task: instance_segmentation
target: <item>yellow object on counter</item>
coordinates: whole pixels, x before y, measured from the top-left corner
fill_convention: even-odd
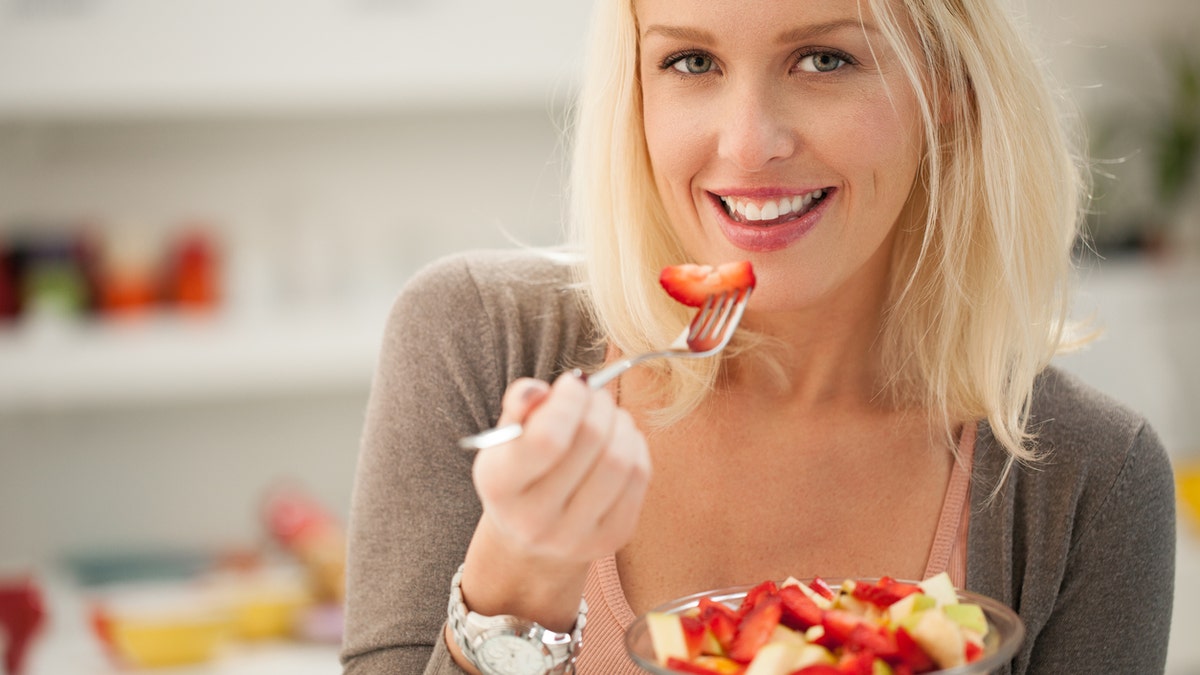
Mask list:
[[[1175,466],[1177,495],[1177,499],[1189,516],[1193,527],[1193,531],[1200,535],[1200,458],[1180,462]]]
[[[137,667],[153,668],[191,664],[205,662],[215,657],[230,631],[230,621],[214,617],[205,619],[114,619],[109,627],[113,646],[122,659]]]
[[[286,594],[282,593],[269,594],[263,593],[256,596],[248,596],[243,598],[232,607],[233,630],[236,637],[245,640],[260,640],[287,637],[293,635],[299,612],[310,603],[299,593]]]

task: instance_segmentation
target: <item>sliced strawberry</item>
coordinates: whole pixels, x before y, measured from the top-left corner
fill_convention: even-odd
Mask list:
[[[727,653],[737,632],[738,617],[733,609],[723,603],[718,602],[706,597],[699,600],[699,619]]]
[[[821,625],[824,629],[824,633],[815,642],[833,651],[839,648],[847,646],[855,629],[863,621],[856,616],[843,610],[828,610],[823,613]]]
[[[693,675],[722,675],[718,671],[712,670],[686,660],[675,657],[670,657],[667,661],[666,665],[668,669],[679,672],[686,673]]]
[[[965,659],[967,663],[971,663],[979,659],[983,654],[983,647],[976,643],[969,640],[967,640],[965,644]]]
[[[889,660],[897,657],[899,652],[895,637],[882,627],[877,627],[865,622],[861,622],[853,628],[849,637],[846,642],[846,648],[852,653],[869,653],[884,659]]]
[[[770,595],[762,598],[740,621],[737,634],[728,651],[728,656],[738,662],[749,663],[763,645],[770,641],[782,615],[782,606],[778,596]]]
[[[836,598],[837,593],[829,584],[819,577],[814,577],[809,586],[812,590],[829,600],[832,601]]]
[[[783,614],[781,622],[793,630],[803,631],[814,625],[820,625],[822,610],[797,586],[786,586],[777,591],[783,606]]]
[[[873,675],[875,656],[869,652],[861,652],[854,654],[845,654],[839,661],[837,665],[839,672],[843,675]]]
[[[775,582],[771,580],[767,580],[750,589],[745,596],[737,610],[736,615],[739,620],[750,612],[763,598],[774,596],[778,594],[778,588]]]
[[[916,642],[904,628],[900,627],[896,630],[895,635],[899,663],[905,664],[915,673],[922,673],[935,669],[935,664],[932,659]]]
[[[691,616],[680,616],[680,622],[684,636],[688,652],[689,659],[695,659],[701,652],[705,635],[707,630],[704,624],[699,618]]]
[[[739,261],[722,264],[716,267],[688,263],[665,267],[660,274],[660,283],[670,296],[682,304],[694,307],[701,307],[708,296],[728,292],[736,292],[755,287],[756,280],[750,261]]]
[[[885,576],[873,584],[861,582],[855,584],[852,594],[856,599],[871,603],[879,607],[884,608],[905,597],[921,590],[916,585],[899,582]]]

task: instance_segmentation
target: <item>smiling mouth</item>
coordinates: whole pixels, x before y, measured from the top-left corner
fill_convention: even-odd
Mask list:
[[[764,227],[779,224],[800,218],[823,201],[831,190],[824,188],[807,193],[768,199],[754,199],[732,196],[718,196],[727,215],[736,222]]]

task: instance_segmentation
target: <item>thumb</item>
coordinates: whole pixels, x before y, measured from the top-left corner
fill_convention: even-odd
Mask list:
[[[550,385],[542,380],[531,378],[520,378],[511,383],[506,391],[502,403],[502,410],[498,425],[523,422],[530,412],[540,404],[549,393]]]

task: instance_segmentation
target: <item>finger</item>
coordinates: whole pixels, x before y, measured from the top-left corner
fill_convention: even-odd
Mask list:
[[[601,517],[594,527],[596,545],[601,548],[597,555],[607,555],[622,548],[632,539],[638,524],[649,485],[648,475],[640,474],[631,477],[617,499]]]
[[[550,394],[525,418],[523,438],[530,441],[526,446],[530,447],[567,448],[571,446],[577,429],[585,415],[592,393],[584,382],[578,377],[570,373],[566,373],[557,378],[551,387]]]
[[[629,535],[640,511],[650,474],[649,452],[644,437],[633,423],[627,412],[618,410],[616,424],[618,428],[611,443],[599,455],[585,478],[571,496],[564,509],[564,515],[583,531],[595,531],[598,539],[613,539],[613,532],[619,531]],[[601,536],[600,528],[610,530],[609,534]],[[627,529],[621,530],[621,525],[630,525]]]
[[[550,385],[542,380],[531,378],[519,378],[511,383],[505,393],[502,403],[502,410],[499,420],[498,425],[502,426],[506,424],[523,422],[531,411],[544,400],[550,390]]]
[[[567,374],[558,378],[549,391],[526,416],[523,423],[524,429],[521,437],[479,453],[476,462],[477,475],[487,471],[489,482],[504,484],[496,487],[498,493],[516,494],[525,490],[548,471],[569,451],[575,432],[586,412],[586,408],[591,392],[578,377]]]
[[[529,494],[552,504],[559,509],[563,508],[584,479],[592,470],[598,458],[610,442],[614,432],[614,422],[618,409],[610,393],[606,391],[593,392],[587,411],[576,430],[572,445],[568,452],[535,483],[529,486]]]

